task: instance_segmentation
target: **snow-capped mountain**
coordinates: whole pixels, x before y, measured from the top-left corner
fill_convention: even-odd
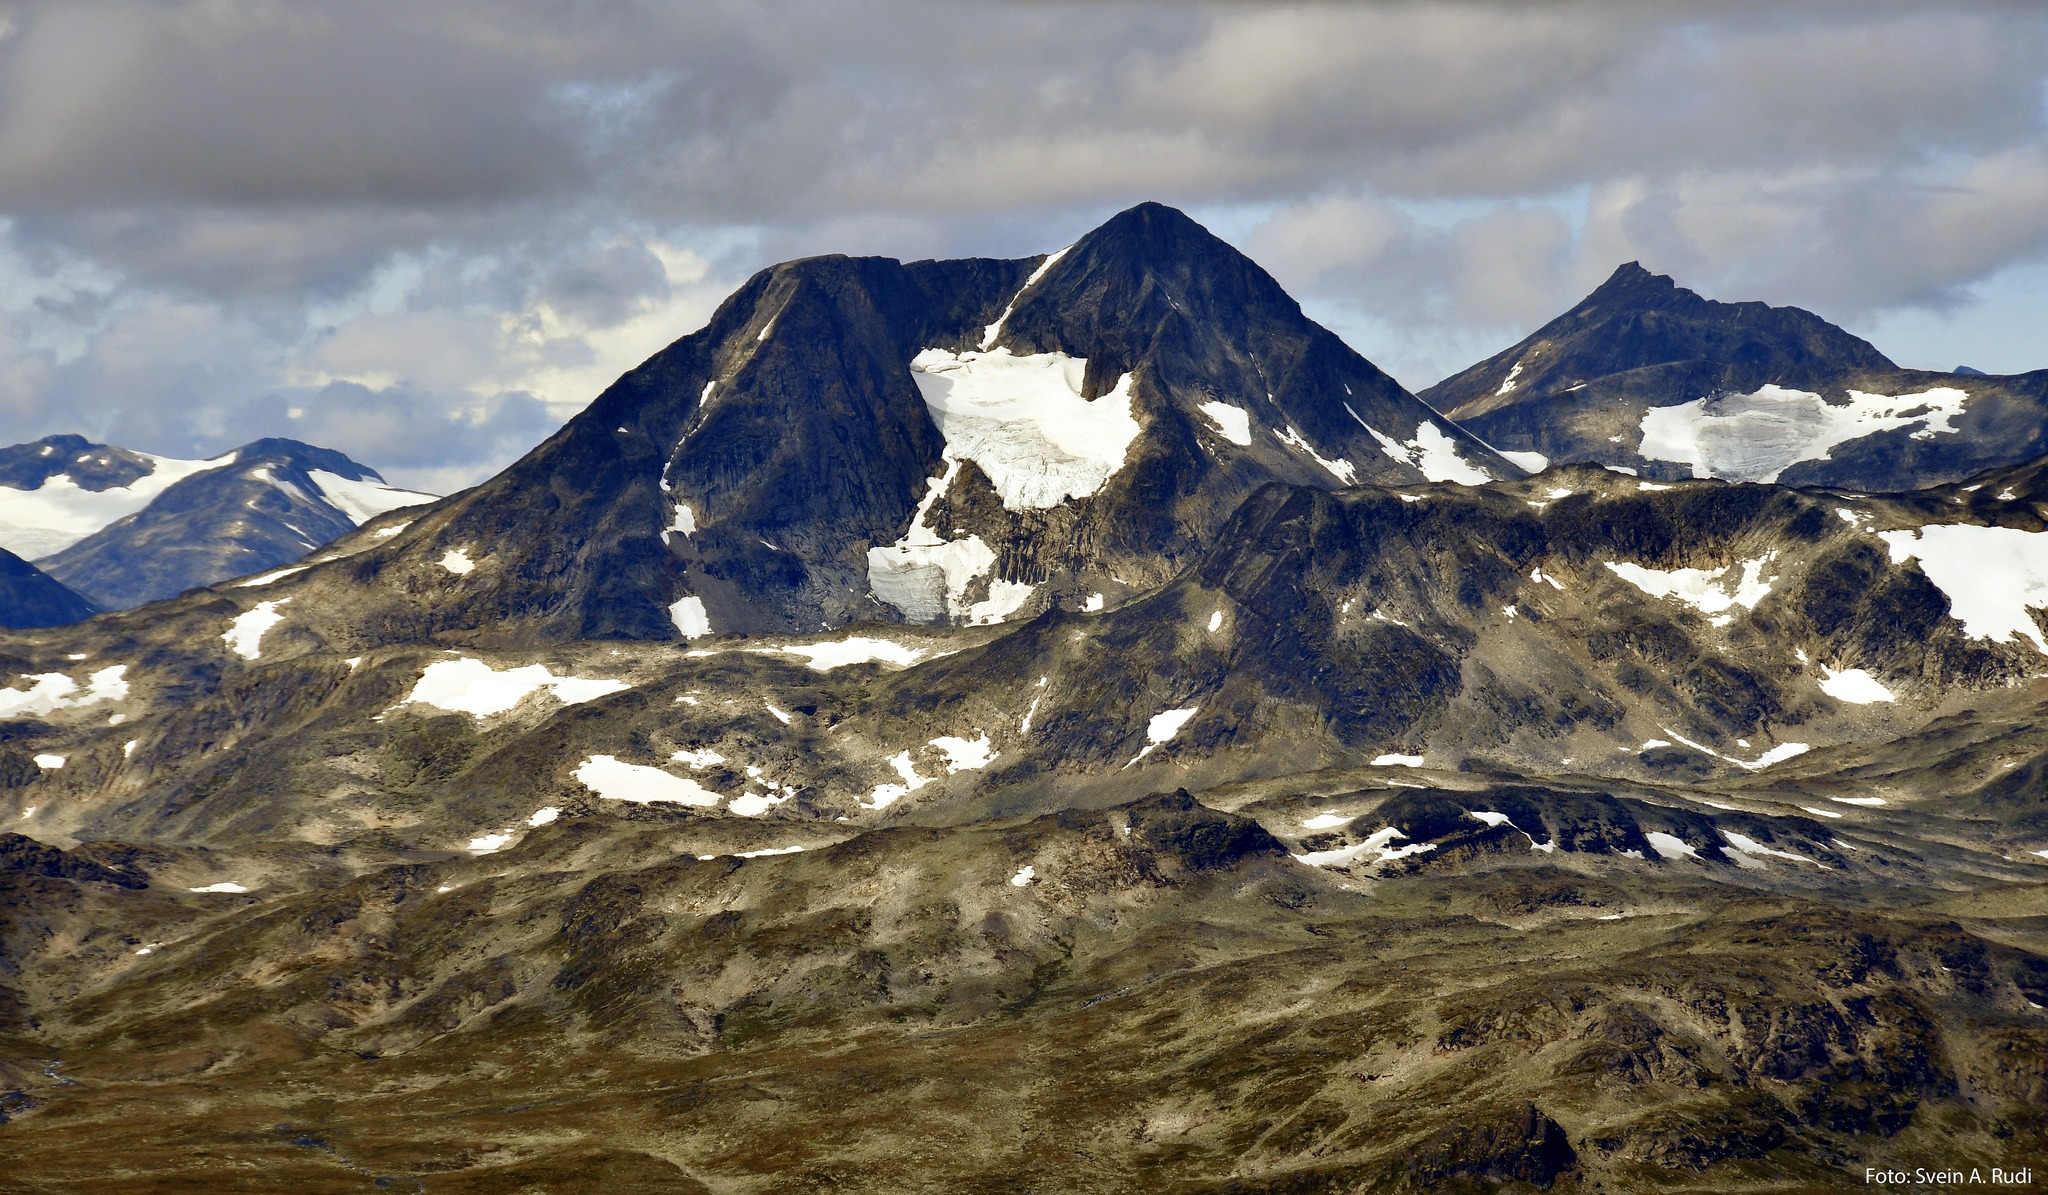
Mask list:
[[[916,262],[826,256],[775,266],[749,281],[698,331],[635,368],[524,460],[351,560],[351,574],[370,582],[357,611],[386,602],[407,621],[504,634],[655,639],[835,627],[867,620],[981,624],[1024,619],[1052,606],[1097,609],[1163,581],[1191,561],[1244,497],[1275,480],[1334,489],[1365,481],[1475,484],[1521,471],[1424,405],[1303,313],[1265,271],[1173,209],[1147,204],[1119,215],[1066,249],[1037,259]]]
[[[92,603],[13,553],[0,549],[0,627],[20,629],[56,626],[78,621],[99,612]]]
[[[211,460],[189,462],[91,443],[78,436],[55,436],[0,451],[0,536],[38,552],[41,568],[104,609],[123,609],[223,580],[285,565],[387,510],[432,501],[433,496],[390,487],[379,475],[338,452],[283,439],[260,440]]]
[[[0,634],[0,944],[0,1117],[36,1176],[122,1172],[139,1188],[216,1187],[225,1168],[311,1189],[946,1189],[1372,1190],[1725,1190],[1860,1187],[1864,1166],[2042,1156],[2048,1048],[2048,457],[1904,494],[1640,476],[1564,463],[1525,477],[1314,328],[1261,273],[1169,209],[1144,206],[1044,259],[909,263],[828,257],[772,268],[503,475],[439,504],[378,514],[291,565],[76,625]],[[331,463],[258,453],[193,478],[311,533],[287,498],[351,493]],[[1863,350],[1766,308],[1744,333],[1782,373],[1718,373],[1718,386],[1825,386],[1825,358]]]
[[[1799,308],[1711,301],[1631,262],[1576,306],[1516,345],[1425,390],[1422,398],[1525,465],[1595,463],[1627,468],[1649,478],[1705,478],[1900,492],[1958,481],[1984,469],[2023,462],[2048,452],[2048,370],[2010,377],[1900,369],[1870,344]]]

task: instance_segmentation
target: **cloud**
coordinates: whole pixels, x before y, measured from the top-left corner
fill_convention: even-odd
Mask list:
[[[562,418],[627,366],[698,323],[728,288],[774,258],[830,251],[916,256],[1040,253],[1138,199],[1263,212],[1245,245],[1318,310],[1417,377],[1493,350],[1582,295],[1619,261],[1638,257],[1720,297],[1807,303],[1836,318],[1958,306],[1982,280],[2044,260],[2048,14],[2037,4],[1939,0],[1346,2],[1236,4],[725,0],[669,5],[623,0],[331,0],[316,6],[273,0],[0,0],[0,313],[0,405],[23,435],[86,426],[172,441],[291,433],[272,424],[308,396],[398,430],[362,444],[433,445],[448,476],[501,459],[498,439],[523,425],[515,394]]]

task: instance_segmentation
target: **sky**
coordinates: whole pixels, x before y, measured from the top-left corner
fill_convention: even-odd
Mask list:
[[[0,0],[0,444],[71,431],[132,448],[193,458],[272,434],[341,449],[398,483],[443,493],[482,480],[543,439],[620,373],[704,322],[722,298],[764,264],[817,253],[1022,257],[1060,247],[1124,207],[1149,198],[1184,208],[1268,268],[1318,320],[1416,390],[1515,342],[1633,259],[1712,298],[1801,305],[1866,337],[1904,366],[2016,372],[2048,367],[2048,7],[2035,0],[1512,0],[1199,4],[869,0]]]

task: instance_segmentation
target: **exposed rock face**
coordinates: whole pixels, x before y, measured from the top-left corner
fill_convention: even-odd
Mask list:
[[[56,579],[10,552],[0,549],[0,626],[19,629],[58,626],[82,620],[100,612],[96,605]]]
[[[1520,343],[1427,389],[1422,397],[1501,450],[1538,453],[1553,463],[1594,463],[1627,467],[1651,478],[1701,477],[1900,492],[1956,481],[1988,467],[2016,464],[2048,453],[2048,371],[2009,377],[1902,370],[1866,342],[1799,308],[1711,301],[1630,262],[1579,304]]]
[[[1162,581],[1192,560],[1240,501],[1271,480],[1336,489],[1360,481],[1481,480],[1520,472],[1429,409],[1303,314],[1265,272],[1177,211],[1149,203],[1118,216],[1057,255],[1019,261],[915,262],[824,257],[764,270],[723,305],[708,325],[629,373],[549,441],[495,479],[450,501],[390,545],[360,554],[351,566],[362,579],[406,594],[405,624],[447,630],[500,628],[553,638],[667,638],[834,627],[861,620],[980,623],[1026,618],[1047,607],[1112,602]],[[446,595],[405,580],[454,551],[477,560],[479,573]]]

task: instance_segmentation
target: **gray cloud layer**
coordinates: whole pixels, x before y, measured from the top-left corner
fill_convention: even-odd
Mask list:
[[[293,434],[342,448],[419,484],[460,484],[505,461],[637,358],[687,330],[746,272],[777,257],[828,250],[913,255],[1041,252],[1130,201],[1156,197],[1236,221],[1238,240],[1308,301],[1414,384],[1495,348],[1575,299],[1620,261],[1638,258],[1712,294],[1802,303],[1845,321],[1965,303],[1972,286],[2002,271],[2039,271],[2048,246],[2048,15],[2035,3],[1086,3],[540,0],[324,0],[61,0],[0,6],[0,397],[9,440],[74,428],[154,450],[202,452],[261,434]]]

